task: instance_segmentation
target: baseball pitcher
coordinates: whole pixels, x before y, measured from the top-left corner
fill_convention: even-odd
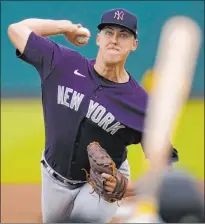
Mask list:
[[[96,58],[91,60],[85,57],[78,52],[55,42],[47,37],[54,35],[64,35],[69,42],[76,46],[84,46],[88,43],[91,33],[80,24],[75,24],[68,20],[27,19],[10,25],[8,29],[8,35],[16,50],[17,57],[35,68],[41,80],[42,100],[46,141],[41,160],[42,178],[42,215],[44,223],[69,222],[95,222],[102,223],[109,222],[117,210],[122,198],[134,195],[135,189],[129,181],[130,170],[127,158],[127,146],[141,143],[143,132],[143,126],[148,96],[145,91],[125,68],[126,61],[131,52],[135,51],[138,45],[137,24],[137,17],[124,9],[113,9],[103,13],[100,24],[98,26],[99,32],[96,38],[96,43],[98,47],[98,52]],[[177,151],[173,148],[173,152],[169,161],[178,160]]]

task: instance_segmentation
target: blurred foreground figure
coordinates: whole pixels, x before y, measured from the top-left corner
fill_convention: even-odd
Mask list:
[[[177,170],[171,172],[167,172],[163,174],[161,184],[158,190],[157,198],[157,203],[158,207],[154,208],[150,202],[149,204],[149,197],[144,203],[136,197],[128,200],[119,208],[117,215],[113,220],[113,222],[124,223],[204,223],[204,190],[201,183],[200,183],[187,173]]]
[[[204,223],[204,200],[202,197],[199,186],[194,178],[187,174],[179,171],[175,171],[165,175],[162,182],[159,192],[159,214],[163,221],[169,223]]]

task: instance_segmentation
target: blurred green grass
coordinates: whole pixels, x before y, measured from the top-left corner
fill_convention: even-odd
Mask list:
[[[44,146],[44,134],[43,117],[40,99],[33,99],[31,100],[2,100],[1,103],[1,183],[40,183],[40,163],[41,153]],[[180,160],[175,166],[186,169],[197,178],[204,179],[204,100],[190,100],[184,108],[178,124],[177,132],[175,134],[172,142],[179,152]],[[133,145],[129,147],[128,154],[128,158],[130,163],[132,175],[132,179],[139,177],[145,170],[145,159],[140,145]]]

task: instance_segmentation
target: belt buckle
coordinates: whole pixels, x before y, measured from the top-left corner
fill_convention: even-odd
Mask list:
[[[64,179],[63,181],[65,185],[66,184],[74,185],[74,183],[68,181],[68,180]]]

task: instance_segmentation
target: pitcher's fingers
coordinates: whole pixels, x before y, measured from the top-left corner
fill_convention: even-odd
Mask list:
[[[105,181],[104,185],[110,187],[114,188],[116,184],[115,182]]]
[[[107,180],[111,182],[115,182],[115,177],[112,176],[112,175],[104,173],[100,174],[103,175],[101,176],[107,179]]]
[[[116,178],[114,176],[110,176],[109,181],[112,182],[116,182]]]
[[[112,187],[105,186],[104,189],[108,192],[112,193],[114,190]]]
[[[79,28],[83,27],[82,24],[76,24],[77,28]]]

